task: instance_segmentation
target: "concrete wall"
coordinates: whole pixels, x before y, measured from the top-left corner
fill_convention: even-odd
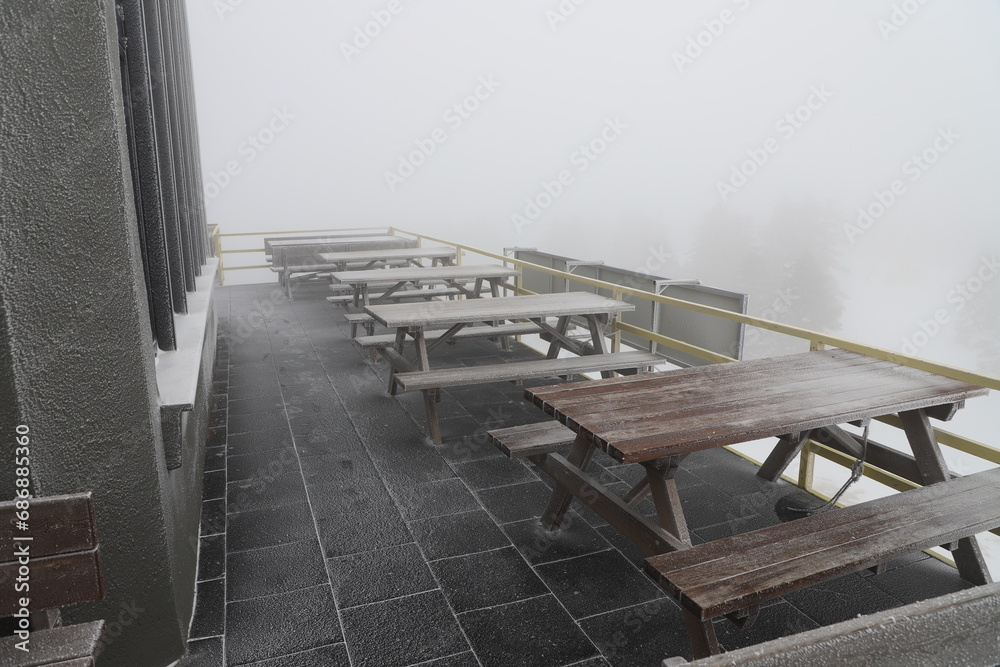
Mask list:
[[[152,344],[127,155],[113,0],[19,0],[0,4],[0,146],[0,341],[0,399],[3,432],[0,436],[0,469],[9,469],[11,453],[10,420],[30,425],[33,438],[32,476],[38,496],[93,490],[108,594],[103,602],[72,607],[63,616],[70,622],[104,617],[110,626],[101,664],[152,667],[168,664],[182,655],[191,613],[206,407],[198,407],[189,420],[183,467],[168,473],[164,459]],[[214,335],[214,316],[204,360],[210,382]],[[204,385],[199,400],[206,402]]]

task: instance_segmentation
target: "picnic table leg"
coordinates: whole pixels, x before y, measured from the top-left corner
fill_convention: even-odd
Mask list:
[[[496,278],[489,279],[491,296],[495,298],[500,296],[500,287],[499,285],[500,279]],[[500,336],[500,342],[501,350],[507,352],[511,350],[509,337],[505,336]],[[493,323],[496,325],[502,323],[498,321]]]
[[[591,337],[591,341],[597,354],[607,354],[608,350],[607,343],[599,315],[587,315],[586,317]],[[611,378],[615,374],[611,371],[601,371],[602,378]]]
[[[646,470],[647,483],[652,494],[660,525],[675,536],[686,545],[690,545],[691,541],[684,516],[675,478],[682,457],[673,456],[648,462],[642,464]]]
[[[925,486],[945,481],[951,478],[925,410],[919,409],[898,413]],[[968,582],[978,585],[990,584],[992,579],[986,566],[976,536],[958,540],[957,547],[952,551],[960,576]]]
[[[436,390],[426,389],[422,391],[428,418],[428,422],[432,438],[435,444],[442,445],[442,438],[438,421],[437,407],[436,402]],[[413,336],[417,353],[417,359],[420,371],[425,371],[430,370],[430,366],[428,356],[426,344],[422,328],[416,328],[413,332]]]
[[[686,609],[682,609],[691,644],[694,659],[704,658],[719,654],[720,649],[712,620],[701,620],[692,612]]]
[[[770,482],[776,482],[793,460],[801,451],[811,435],[811,430],[779,436],[779,441],[762,465],[755,475]]]
[[[540,519],[540,523],[549,531],[554,531],[559,528],[567,511],[573,499],[573,495],[557,485]],[[581,435],[577,435],[571,450],[566,458],[569,464],[585,471],[595,451],[594,446]]]
[[[406,331],[402,328],[397,328],[393,349],[398,355],[402,356],[405,343]],[[390,363],[389,391],[390,395],[396,395],[398,385],[395,378],[396,370],[394,366]]]
[[[546,355],[546,359],[554,359],[558,358],[558,353],[562,346],[561,341],[554,336]],[[558,320],[556,330],[564,336],[569,326],[570,316],[561,316]]]

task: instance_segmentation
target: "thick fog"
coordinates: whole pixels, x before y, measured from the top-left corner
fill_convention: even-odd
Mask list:
[[[208,216],[226,232],[393,225],[497,250],[507,246],[524,246],[749,292],[753,313],[984,371],[1000,373],[1000,290],[998,286],[1000,138],[1000,2],[991,1],[859,0],[824,2],[745,0],[675,3],[646,0],[373,1],[340,4],[325,1],[201,0],[189,3]],[[269,279],[269,275],[229,273],[229,281]],[[260,263],[248,255],[227,260]]]

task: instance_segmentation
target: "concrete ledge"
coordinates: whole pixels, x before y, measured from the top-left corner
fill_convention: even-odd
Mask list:
[[[165,457],[168,469],[175,469],[181,466],[184,414],[193,410],[201,381],[206,345],[214,345],[214,339],[206,341],[207,332],[215,329],[210,324],[210,317],[214,323],[213,297],[218,267],[218,258],[209,258],[196,282],[197,291],[187,293],[188,313],[183,315],[175,315],[177,351],[158,352],[156,360],[156,376],[159,395]]]
[[[663,667],[687,665],[694,667],[785,667],[805,665],[910,665],[933,666],[938,665],[995,666],[1000,655],[1000,583],[978,587],[858,618],[689,663],[682,658],[671,658],[663,661]]]

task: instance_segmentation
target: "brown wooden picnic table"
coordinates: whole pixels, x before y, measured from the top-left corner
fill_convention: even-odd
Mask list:
[[[621,463],[641,463],[646,469],[646,477],[626,496],[629,503],[651,491],[657,508],[658,526],[635,512],[614,512],[610,521],[650,555],[683,548],[691,544],[674,477],[680,462],[691,452],[776,436],[781,439],[759,473],[772,481],[777,479],[815,430],[840,433],[839,425],[895,413],[900,414],[914,456],[929,483],[950,477],[927,417],[949,418],[967,397],[986,395],[986,388],[849,351],[838,349],[619,378],[528,389],[526,398],[578,434],[572,449],[565,458],[557,454],[546,456],[542,468],[560,482],[542,519],[551,527],[558,527],[573,496],[587,495],[620,509],[583,471],[598,448]]]
[[[838,349],[659,373],[528,389],[525,396],[576,434],[567,456],[555,453],[558,437],[539,442],[540,428],[520,438],[527,457],[558,482],[540,521],[551,530],[558,528],[574,498],[579,498],[647,554],[646,570],[681,603],[696,657],[719,652],[712,619],[724,614],[739,625],[754,617],[761,603],[779,595],[939,544],[950,550],[963,579],[980,585],[991,580],[974,535],[1000,525],[1000,469],[955,479],[948,470],[928,418],[949,420],[968,398],[986,395],[983,387],[853,352]],[[811,437],[821,432],[849,449],[859,442],[838,426],[898,413],[923,488],[692,547],[674,476],[683,458],[700,450],[777,436],[780,440],[757,474],[774,482]],[[615,496],[584,472],[598,448],[622,463],[642,463],[647,476],[621,497]],[[656,507],[656,522],[640,514],[634,507],[649,492]],[[512,456],[515,445],[497,430],[490,436]]]
[[[382,352],[393,367],[389,391],[394,394],[398,387],[423,390],[430,429],[435,442],[441,442],[436,409],[437,392],[440,388],[457,385],[572,374],[577,372],[600,371],[622,368],[650,367],[659,357],[645,353],[608,354],[604,329],[611,315],[634,309],[634,305],[592,293],[573,292],[567,293],[485,298],[422,303],[369,305],[365,309],[377,322],[396,331],[393,347]],[[429,354],[459,334],[467,327],[484,324],[501,331],[505,321],[532,323],[534,330],[552,337],[545,360],[431,371]],[[590,345],[567,336],[570,317],[581,316],[589,323]],[[404,346],[407,336],[413,340],[417,358],[411,361],[404,356]],[[591,358],[579,360],[557,359],[561,349]],[[428,328],[447,327],[445,331],[428,341]],[[554,327],[547,319],[557,318]],[[379,275],[398,270],[382,270]],[[443,267],[449,270],[463,267]]]

